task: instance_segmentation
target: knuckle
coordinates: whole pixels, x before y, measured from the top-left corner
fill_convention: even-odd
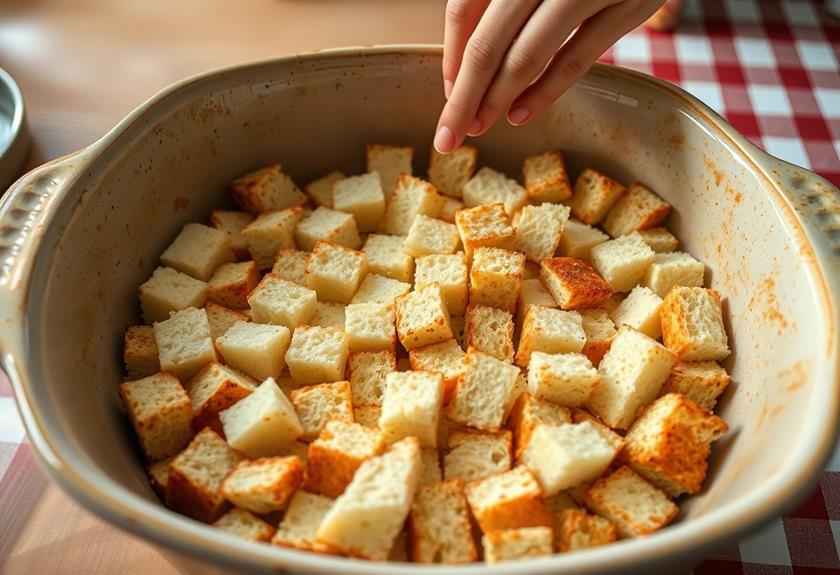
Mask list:
[[[577,56],[569,56],[562,59],[561,64],[561,71],[565,74],[575,78],[584,74],[588,68],[587,63],[581,58]]]
[[[466,57],[470,65],[475,69],[481,71],[490,71],[495,68],[497,51],[490,40],[482,36],[475,36],[468,41]]]
[[[506,70],[512,77],[518,80],[530,80],[538,73],[538,63],[533,53],[520,49],[518,50],[512,50],[508,55],[506,63]]]
[[[448,22],[455,23],[460,23],[465,21],[468,16],[470,0],[449,0],[446,5],[446,18]]]

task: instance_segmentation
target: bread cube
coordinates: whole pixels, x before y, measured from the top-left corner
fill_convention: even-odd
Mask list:
[[[352,299],[351,304],[394,304],[396,298],[405,294],[411,290],[411,284],[373,273],[368,273],[362,281]]]
[[[455,223],[455,213],[459,210],[464,208],[463,202],[452,198],[446,197],[444,200],[443,206],[439,215],[440,220],[453,224]],[[458,240],[460,245],[460,234]]]
[[[381,179],[381,183],[386,201],[391,201],[391,197],[398,184],[399,177],[403,175],[411,176],[413,172],[412,167],[412,161],[414,149],[410,147],[402,147],[378,144],[368,144],[366,152],[367,172],[379,172]]]
[[[464,372],[457,384],[452,399],[447,408],[447,417],[452,421],[487,431],[497,431],[502,425],[506,407],[519,371],[515,366],[478,351],[470,349],[464,359]]]
[[[641,184],[637,182],[631,184],[610,210],[603,224],[604,229],[614,238],[633,232],[653,228],[663,223],[670,213],[672,207],[659,196]]]
[[[477,558],[477,552],[473,538],[468,509],[462,481],[454,480],[418,488],[408,520],[408,531],[410,539],[411,557],[413,562],[429,564],[435,563],[452,564],[474,562]]]
[[[384,384],[386,375],[391,372],[396,370],[396,354],[392,351],[365,351],[350,353],[347,363],[347,377],[350,382],[353,407],[372,405],[381,405]]]
[[[503,174],[488,167],[482,167],[463,187],[463,200],[466,206],[470,208],[483,205],[502,203],[508,215],[511,216],[518,211],[527,203],[528,197],[526,191],[519,183]]]
[[[558,353],[581,352],[586,342],[586,336],[583,330],[581,315],[576,311],[567,311],[536,305],[530,305],[526,313],[521,332],[519,344],[515,360],[517,365],[527,367],[532,351],[540,351],[548,353]]]
[[[436,448],[421,448],[421,465],[420,476],[418,480],[418,486],[434,485],[442,481],[442,477],[438,449]]]
[[[288,175],[284,173],[280,164],[274,164],[247,174],[232,182],[229,186],[229,190],[234,200],[241,209],[255,215],[261,213],[275,211],[297,206],[302,206],[306,203],[307,198],[294,183]]]
[[[408,351],[443,341],[452,338],[449,315],[440,284],[434,283],[423,286],[396,299],[396,311],[397,333],[402,344]]]
[[[365,243],[363,250],[368,262],[370,272],[404,282],[411,283],[414,273],[414,258],[404,251],[403,237],[377,234],[370,234]]]
[[[465,317],[461,316],[454,316],[450,318],[450,322],[453,336],[457,344],[463,348],[464,339],[465,323]]]
[[[648,268],[653,261],[654,253],[644,242],[638,234],[634,234],[607,241],[592,248],[593,266],[615,292],[627,292],[641,282]]]
[[[333,192],[333,209],[351,214],[355,219],[358,231],[362,233],[376,231],[385,211],[385,198],[379,173],[375,171],[361,175],[348,177],[334,183]]]
[[[443,397],[443,378],[440,373],[419,371],[391,372],[386,375],[379,426],[386,440],[392,443],[404,438],[413,436],[417,437],[422,447],[436,447],[437,432]]]
[[[218,338],[222,336],[237,322],[249,322],[251,317],[242,311],[235,311],[224,306],[212,302],[208,302],[204,309],[207,315],[208,322],[210,329],[211,339],[215,342]]]
[[[636,418],[640,410],[656,398],[676,359],[668,349],[644,334],[628,326],[619,329],[609,350],[601,361],[598,369],[600,380],[589,400],[590,410],[612,428],[627,429]]]
[[[192,409],[189,397],[175,376],[168,372],[161,372],[151,376],[120,384],[120,395],[138,438],[140,446],[148,461],[153,462],[162,460],[179,452],[192,439]]]
[[[204,306],[207,300],[207,283],[167,267],[157,267],[151,277],[139,287],[138,291],[144,322],[150,324],[168,319],[170,313],[192,307],[199,308]]]
[[[271,272],[281,278],[295,283],[302,286],[306,287],[305,271],[310,258],[310,253],[299,251],[295,249],[286,248],[278,250]]]
[[[484,559],[489,564],[494,564],[506,561],[518,560],[542,556],[551,555],[553,550],[553,531],[550,527],[539,526],[514,529],[504,529],[487,532],[482,537],[482,544],[484,551]]]
[[[309,442],[317,438],[330,420],[336,420],[353,423],[353,409],[349,382],[343,381],[302,387],[291,392],[291,400],[300,419],[303,429],[301,441]]]
[[[253,259],[261,270],[267,270],[273,266],[277,254],[280,249],[295,248],[295,228],[303,217],[303,209],[298,207],[261,214],[255,220],[241,231]]]
[[[345,331],[349,350],[353,352],[364,351],[392,351],[396,349],[395,315],[393,303],[354,303],[346,307]]]
[[[536,428],[542,425],[561,425],[571,423],[571,413],[569,409],[549,401],[537,398],[526,391],[521,394],[512,408],[508,420],[508,426],[513,429],[515,440],[515,449],[514,453],[515,459],[519,461]]]
[[[237,260],[247,260],[251,257],[241,231],[249,224],[253,221],[253,216],[245,212],[218,210],[212,210],[210,218],[210,225],[214,228],[223,232],[227,235],[228,240],[228,244],[233,251]]]
[[[718,397],[730,383],[730,378],[725,369],[713,361],[693,362],[684,362],[680,361],[674,366],[668,378],[660,391],[660,396],[669,393],[679,393],[684,395],[703,409],[709,411],[714,409]]]
[[[247,296],[258,284],[261,278],[257,264],[252,261],[223,264],[216,269],[208,283],[208,300],[231,309],[243,309],[248,307]]]
[[[661,325],[664,344],[683,361],[718,361],[728,356],[730,352],[726,332],[724,327],[719,292],[701,287],[687,287],[677,286],[672,289],[665,298],[661,310]]]
[[[643,241],[656,253],[666,253],[676,251],[678,247],[679,243],[678,239],[669,231],[665,228],[651,228],[653,229],[643,230],[638,232]]]
[[[339,170],[334,170],[315,180],[304,186],[304,191],[312,200],[317,206],[321,206],[332,209],[333,207],[333,187],[335,183],[346,178],[346,174]]]
[[[136,326],[129,326],[125,332],[123,346],[123,360],[126,372],[130,379],[137,379],[153,375],[160,371],[159,354],[154,335],[154,330],[152,326],[140,325]]]
[[[583,405],[587,402],[599,380],[598,372],[587,357],[581,353],[549,354],[541,352],[534,352],[531,356],[528,368],[528,389],[530,393],[539,398],[548,400],[563,406],[576,407]]]
[[[512,449],[512,433],[506,429],[495,433],[464,431],[458,431],[450,432],[448,438],[448,451],[444,457],[444,477],[447,481],[458,479],[467,482],[483,479],[489,476],[509,471],[512,465],[513,456]]]
[[[648,287],[663,299],[674,286],[702,287],[704,283],[705,265],[688,254],[680,252],[656,253],[652,263],[649,267],[642,281],[644,285]]]
[[[574,193],[569,203],[573,216],[586,224],[598,224],[602,222],[611,208],[625,191],[625,187],[601,173],[593,169],[586,169],[579,176],[575,183]]]
[[[509,397],[505,408],[504,421],[507,421],[513,408],[521,395],[527,393],[528,388],[527,381],[527,369],[524,373],[521,369],[514,383],[513,389]]]
[[[499,248],[481,247],[475,250],[470,271],[470,284],[469,288],[470,304],[481,304],[496,307],[512,314],[516,311],[516,305],[523,278],[525,257],[522,253]]]
[[[626,325],[638,330],[654,339],[659,339],[661,335],[660,313],[663,301],[658,295],[648,288],[643,286],[636,286],[610,315],[614,323],[618,327]]]
[[[450,316],[463,316],[467,303],[467,267],[465,255],[462,251],[454,254],[443,254],[423,256],[416,259],[415,284],[415,289],[421,289],[433,283],[437,283],[441,286]]]
[[[354,416],[355,422],[365,427],[378,430],[379,429],[378,422],[379,418],[381,415],[381,405],[366,405],[364,406],[354,408]]]
[[[242,509],[234,508],[227,512],[219,519],[212,524],[213,527],[237,536],[247,540],[259,542],[269,542],[275,532],[275,528],[271,525],[250,512]]]
[[[473,208],[467,208],[457,211],[455,215],[455,224],[458,229],[467,259],[470,261],[475,250],[480,247],[495,247],[507,249],[514,249],[516,244],[514,228],[510,225],[510,220],[502,203],[498,203],[490,205],[480,205]]]
[[[193,427],[196,431],[209,427],[219,434],[223,433],[222,425],[218,414],[252,393],[257,388],[257,382],[246,374],[238,372],[230,367],[216,363],[206,365],[187,385],[188,395],[191,401],[193,417],[192,421]]]
[[[349,249],[339,245],[325,242],[318,242],[315,246],[306,270],[306,279],[308,287],[316,292],[319,300],[324,301],[332,301],[349,304],[368,270],[365,255],[361,252]]]
[[[546,203],[538,206],[526,206],[522,208],[516,230],[516,238],[517,250],[524,253],[529,260],[538,263],[554,255],[559,245],[565,223],[568,219],[570,209],[565,205]]]
[[[535,202],[559,202],[567,199],[573,194],[562,154],[559,150],[549,150],[526,158],[523,164],[523,175],[526,191],[530,199]]]
[[[517,466],[511,470],[468,483],[465,490],[468,502],[473,514],[481,529],[485,533],[501,529],[511,529],[542,526],[553,528],[553,518],[543,499],[539,484],[531,472],[525,466]]]
[[[264,514],[284,509],[295,492],[303,483],[303,467],[300,460],[295,455],[286,457],[268,457],[240,462],[224,480],[221,487],[223,496],[237,507],[258,514]]]
[[[161,263],[165,266],[182,272],[202,281],[209,280],[216,268],[225,263],[234,261],[235,257],[230,245],[227,234],[220,230],[202,224],[190,223],[184,226],[176,238],[161,255]]]
[[[528,306],[535,304],[550,308],[555,308],[559,306],[550,292],[541,279],[537,278],[523,280],[519,298],[517,305],[517,312],[515,318],[515,324],[519,326],[523,324]]]
[[[438,373],[443,377],[444,403],[448,402],[454,392],[457,382],[464,370],[463,360],[465,356],[464,352],[454,339],[450,339],[443,342],[427,346],[410,351],[409,356],[411,370]]]
[[[453,224],[429,217],[422,214],[418,214],[411,225],[404,241],[404,250],[409,254],[416,257],[433,254],[451,254],[455,252],[460,242],[460,238],[457,227]]]
[[[323,327],[333,327],[343,331],[345,326],[345,315],[346,305],[335,302],[316,302],[314,314],[308,323],[312,326]]]
[[[381,453],[385,446],[382,433],[355,423],[335,420],[327,422],[319,437],[309,444],[306,490],[334,498],[342,494],[358,469],[364,461]]]
[[[338,497],[318,528],[316,536],[318,540],[327,544],[346,555],[375,560],[385,560],[408,514],[416,491],[420,470],[420,449],[416,438],[407,438],[392,445],[390,449],[381,455],[366,460],[359,468],[342,495]]]
[[[602,309],[593,309],[589,310],[581,310],[582,326],[586,336],[586,343],[583,348],[582,353],[587,356],[593,365],[597,367],[606,352],[608,351],[617,332],[615,325],[606,310]]]
[[[315,313],[317,297],[316,292],[312,290],[287,280],[282,279],[272,273],[268,273],[262,279],[258,285],[247,298],[252,314],[253,322],[281,325],[291,329],[308,322]]]
[[[561,309],[577,309],[592,308],[597,306],[613,293],[610,286],[589,263],[581,259],[570,257],[545,258],[541,263],[541,278]]]
[[[222,481],[243,460],[243,456],[233,449],[216,433],[207,427],[196,435],[187,447],[172,462],[169,467],[169,474],[165,498],[167,507],[194,519],[207,523],[215,522],[227,510],[227,504],[221,490]]]
[[[230,446],[253,458],[273,455],[300,437],[303,432],[303,426],[294,408],[289,400],[277,385],[273,378],[269,378],[264,381],[250,394],[219,413],[225,436]]]
[[[325,328],[314,326],[295,328],[285,359],[293,379],[300,384],[310,384],[339,381],[344,377],[346,359],[349,353],[349,348],[345,333],[333,327]]]
[[[394,192],[387,205],[382,224],[384,233],[399,236],[407,236],[416,216],[423,215],[433,218],[437,218],[442,210],[444,199],[437,192],[433,185],[418,178],[405,174],[398,176]]]
[[[477,162],[477,149],[472,146],[462,146],[449,153],[442,154],[432,147],[430,154],[429,170],[428,174],[431,182],[442,194],[454,198],[461,198],[463,194],[463,187],[473,175]]]
[[[240,321],[235,324],[221,337],[217,339],[216,346],[228,365],[243,372],[260,381],[270,377],[278,378],[285,367],[285,355],[290,343],[290,330],[284,326],[261,324]]]
[[[297,491],[292,498],[272,540],[272,544],[302,550],[323,553],[330,553],[332,549],[327,545],[316,540],[316,533],[324,518],[333,505],[333,500],[327,497],[302,491]]]
[[[481,305],[471,304],[467,309],[465,329],[465,347],[472,348],[504,361],[513,363],[514,351],[513,343],[514,327],[513,316],[508,312],[497,308]]]
[[[556,514],[557,522],[555,540],[557,551],[565,552],[594,547],[614,542],[617,537],[616,527],[606,519],[587,513],[583,509],[573,508],[562,510]]]
[[[341,245],[350,249],[358,249],[362,244],[354,217],[350,214],[323,207],[317,207],[309,216],[302,219],[295,228],[295,238],[300,249],[311,252],[317,242],[322,241]]]
[[[672,521],[679,512],[679,508],[661,491],[651,485],[627,466],[622,466],[611,474],[595,482],[586,493],[585,498],[586,506],[599,515],[614,524],[620,537],[624,538],[648,535],[660,529]]]
[[[604,300],[599,306],[599,308],[605,310],[608,314],[612,314],[624,299],[626,299],[627,295],[626,293],[614,293],[610,297]]]
[[[161,369],[172,372],[182,381],[187,381],[195,375],[205,364],[216,361],[215,349],[210,334],[210,330],[207,315],[204,309],[189,308],[172,313],[169,319],[154,324],[154,334],[159,353]]]

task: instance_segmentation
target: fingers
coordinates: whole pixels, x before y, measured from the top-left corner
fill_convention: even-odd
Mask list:
[[[449,0],[446,5],[446,14],[444,34],[443,69],[444,94],[448,100],[461,64],[464,50],[468,40],[474,31],[488,5],[491,0]]]

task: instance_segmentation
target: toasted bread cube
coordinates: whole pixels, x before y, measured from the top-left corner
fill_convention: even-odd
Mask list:
[[[362,244],[354,217],[350,214],[323,207],[318,207],[311,214],[300,221],[295,228],[295,238],[300,249],[311,252],[317,242],[322,241],[341,245],[350,249],[358,249]]]
[[[481,529],[485,533],[501,529],[511,529],[540,526],[553,527],[553,518],[543,499],[539,484],[531,472],[525,466],[517,466],[511,470],[468,483],[466,487],[466,495],[473,514]]]
[[[318,437],[328,422],[332,419],[347,422],[353,422],[353,409],[349,382],[345,381],[307,386],[291,392],[291,400],[300,419],[303,429],[301,441],[310,442]]]
[[[419,371],[391,372],[386,375],[379,426],[387,442],[393,443],[404,438],[413,436],[417,437],[422,447],[436,447],[438,425],[443,398],[443,379],[440,373]]]
[[[534,279],[539,279],[540,275],[540,265],[530,261],[526,261],[523,274],[523,280]]]
[[[615,292],[627,292],[641,282],[654,257],[653,252],[636,232],[630,235],[624,236],[599,244],[592,249],[593,266]]]
[[[472,348],[504,361],[513,363],[514,351],[513,343],[514,327],[513,316],[506,311],[494,307],[472,304],[467,309],[465,329],[465,347]]]
[[[138,325],[128,327],[124,335],[123,352],[123,360],[127,375],[132,379],[137,379],[153,375],[160,371],[159,354],[154,335],[154,330],[153,326]]]
[[[615,325],[620,328],[624,324],[638,330],[654,339],[659,339],[661,335],[660,313],[663,301],[658,295],[648,288],[643,286],[636,286],[610,315]]]
[[[378,144],[368,144],[366,152],[367,172],[378,172],[381,178],[381,183],[386,201],[391,201],[391,197],[398,184],[399,177],[403,175],[411,176],[413,172],[412,167],[412,160],[414,151],[413,147],[402,147]]]
[[[368,262],[370,272],[404,282],[411,282],[414,275],[414,258],[404,251],[403,237],[377,234],[370,234],[365,243],[363,250]]]
[[[378,420],[381,415],[381,405],[366,405],[364,406],[354,408],[354,416],[355,422],[368,428],[379,430]]]
[[[677,250],[679,243],[678,239],[666,228],[651,228],[653,229],[643,230],[638,232],[643,241],[656,253],[664,253],[673,252]]]
[[[416,438],[407,438],[396,443],[383,454],[366,460],[358,469],[351,482],[326,515],[317,531],[317,539],[335,548],[343,554],[375,560],[385,560],[409,512],[417,487],[420,471],[420,449]]]
[[[637,182],[631,184],[610,210],[603,224],[604,229],[614,238],[636,231],[646,230],[661,225],[671,212],[671,206],[659,196],[641,184]]]
[[[233,508],[212,524],[212,526],[247,540],[259,542],[269,542],[275,533],[275,528],[271,525],[250,512],[242,509]]]
[[[472,146],[462,146],[449,153],[442,154],[432,147],[430,155],[429,174],[430,181],[442,194],[454,198],[461,198],[463,194],[463,188],[473,175],[477,161],[477,149]]]
[[[516,229],[517,250],[523,252],[530,261],[540,263],[543,259],[553,257],[559,245],[565,223],[568,219],[570,209],[565,205],[546,203],[538,206],[526,206],[522,208]]]
[[[323,328],[314,326],[296,328],[293,334],[291,343],[286,353],[285,359],[293,379],[300,384],[313,384],[338,381],[344,378],[346,360],[349,353],[349,348],[345,333],[335,328]]]
[[[591,263],[591,254],[592,248],[610,239],[608,235],[603,232],[599,229],[583,223],[571,217],[564,226],[556,254],[568,257],[575,257]]]
[[[274,164],[247,174],[232,182],[229,186],[229,190],[234,200],[240,208],[254,215],[261,213],[275,211],[298,206],[302,206],[308,201],[306,197],[286,173],[285,175],[280,164]]]
[[[190,223],[184,226],[176,238],[161,255],[161,263],[165,266],[182,272],[202,281],[208,281],[215,270],[222,264],[234,261],[235,256],[231,248],[227,234],[220,230],[202,224]]]
[[[470,271],[470,281],[469,292],[471,305],[480,304],[496,307],[512,314],[516,311],[516,305],[523,278],[525,257],[522,253],[499,248],[481,247],[475,250]]]
[[[218,433],[223,433],[222,425],[218,414],[252,393],[257,388],[257,382],[246,374],[238,372],[230,367],[216,363],[211,363],[204,368],[188,383],[187,390],[192,405],[193,419],[193,429],[200,430],[209,427]]]
[[[151,277],[138,288],[139,296],[144,321],[148,324],[165,320],[169,318],[170,313],[192,307],[199,308],[204,306],[207,300],[207,283],[173,269],[165,267],[157,267]]]
[[[303,550],[324,553],[330,553],[330,547],[316,540],[316,533],[324,518],[333,505],[333,500],[327,497],[298,490],[293,496],[272,540],[272,544]]]
[[[169,474],[169,465],[174,460],[177,455],[176,454],[155,463],[148,468],[148,473],[150,482],[155,491],[161,498],[165,497]]]
[[[541,279],[537,278],[523,280],[519,298],[517,305],[517,311],[515,319],[515,324],[522,327],[528,306],[535,304],[550,308],[557,308],[558,304],[550,292]]]
[[[333,301],[346,304],[350,303],[363,278],[367,273],[367,262],[365,256],[362,252],[349,249],[339,245],[325,242],[318,242],[315,247],[306,270],[306,278],[308,287],[316,292],[319,300],[324,301]]]
[[[355,423],[337,420],[327,422],[319,437],[309,444],[306,490],[333,498],[342,494],[358,469],[364,461],[381,453],[385,446],[382,433]]]
[[[449,433],[448,442],[448,451],[444,457],[444,476],[447,481],[457,479],[467,482],[483,479],[489,476],[509,471],[512,466],[512,433],[506,429],[495,433],[464,431],[454,431]]]
[[[260,280],[259,270],[255,262],[250,261],[235,263],[225,263],[218,267],[211,277],[208,283],[208,300],[235,310],[248,307],[247,296],[257,285]]]
[[[333,209],[351,214],[355,219],[358,231],[363,233],[377,230],[385,210],[385,197],[379,172],[371,172],[362,175],[349,177],[335,182],[333,189]]]
[[[415,257],[433,254],[451,254],[455,252],[460,242],[460,238],[456,225],[437,219],[428,217],[422,214],[418,214],[411,225],[404,241],[404,250],[409,254]]]
[[[669,393],[681,393],[694,402],[703,409],[711,412],[714,408],[718,397],[730,383],[730,378],[725,369],[713,361],[693,362],[684,362],[680,361],[674,366],[668,378],[660,391],[660,396]]]
[[[555,494],[544,498],[547,506],[554,516],[556,521],[561,511],[568,509],[577,509],[578,507],[575,501],[569,496],[567,492],[559,492]]]
[[[350,382],[352,398],[352,403],[355,408],[370,405],[381,405],[385,379],[387,374],[397,369],[395,352],[390,351],[367,351],[350,353],[347,363],[347,377]]]
[[[383,219],[383,231],[388,234],[399,236],[406,236],[409,232],[415,218],[419,215],[424,215],[433,218],[437,218],[443,208],[444,200],[437,192],[433,185],[418,178],[405,174],[398,176],[396,187],[393,195],[388,202]]]
[[[562,154],[559,150],[549,150],[540,154],[525,158],[523,165],[523,175],[526,192],[531,200],[537,202],[557,202],[568,199],[572,194],[572,190]]]
[[[570,257],[545,258],[541,263],[541,278],[546,286],[561,309],[577,309],[592,308],[597,306],[613,293],[610,286],[589,263],[581,259]]]
[[[586,421],[591,422],[608,442],[619,452],[623,449],[625,442],[624,438],[602,422],[599,418],[583,408],[573,408],[571,411],[573,423],[580,423]]]
[[[455,215],[455,220],[468,261],[472,259],[473,252],[480,247],[495,247],[507,249],[515,249],[515,232],[502,202],[490,205],[480,205],[473,208],[467,208],[457,211]]]
[[[513,365],[476,350],[470,349],[464,359],[464,372],[457,384],[452,399],[447,408],[447,415],[452,421],[487,431],[497,431],[502,425],[508,400],[512,392],[519,370]]]
[[[677,506],[669,500],[665,493],[651,485],[627,466],[622,466],[611,474],[595,482],[586,493],[585,498],[586,506],[615,525],[619,536],[623,538],[636,537],[650,534],[662,528],[675,518],[679,510]]]
[[[450,339],[443,342],[427,346],[410,351],[409,356],[411,370],[438,373],[443,377],[444,393],[444,404],[448,402],[454,392],[457,382],[464,370],[463,360],[465,356],[464,352],[454,339]]]
[[[282,325],[292,329],[309,321],[315,313],[317,297],[316,292],[312,290],[287,280],[282,279],[272,273],[268,273],[262,279],[258,285],[247,298],[252,314],[252,321],[259,323]]]
[[[241,231],[249,224],[253,221],[253,216],[245,212],[217,210],[212,210],[210,218],[210,223],[212,227],[224,232],[228,238],[228,243],[234,254],[237,260],[246,260],[250,259],[250,253]]]
[[[221,490],[222,481],[243,460],[243,456],[233,449],[216,433],[207,427],[196,435],[187,447],[170,464],[166,495],[166,505],[173,510],[205,523],[210,523],[216,520],[226,511],[227,505]]]
[[[598,369],[600,380],[589,401],[589,408],[612,428],[627,429],[636,418],[640,410],[652,401],[658,394],[676,359],[668,349],[644,334],[627,326],[619,329],[609,350],[601,361]]]
[[[644,285],[648,287],[660,297],[664,298],[674,286],[702,287],[704,282],[705,265],[688,254],[680,252],[671,253],[658,253],[654,255],[653,263],[649,267],[642,281]]]
[[[418,482],[418,486],[434,485],[442,481],[442,477],[438,449],[436,448],[421,448],[421,465],[420,476]]]
[[[610,209],[625,191],[625,187],[601,173],[592,169],[586,169],[579,176],[575,183],[574,193],[569,203],[574,217],[587,224],[598,224],[602,222]]]
[[[288,248],[278,250],[271,272],[281,278],[295,283],[302,286],[306,287],[305,271],[310,258],[310,253],[300,251]]]
[[[261,214],[255,220],[241,231],[253,259],[261,270],[267,270],[273,266],[277,254],[280,249],[295,248],[295,229],[303,216],[302,208],[297,207],[278,211]]]
[[[397,333],[402,344],[408,351],[447,340],[452,338],[449,315],[440,284],[434,283],[423,286],[396,299],[396,311]]]
[[[442,254],[423,256],[416,259],[415,289],[421,289],[433,283],[438,283],[443,291],[449,313],[453,316],[463,316],[467,303],[467,267],[465,255],[462,251],[454,254]]]
[[[540,351],[548,353],[558,353],[581,352],[586,342],[586,336],[583,330],[581,315],[576,311],[565,311],[532,304],[528,309],[523,324],[518,349],[516,355],[516,364],[522,367],[527,367],[532,351]]]
[[[352,299],[351,304],[394,304],[396,298],[405,294],[411,291],[411,284],[373,273],[368,273],[362,281]]]
[[[534,352],[531,356],[528,368],[528,389],[530,393],[539,398],[548,400],[563,406],[576,407],[583,405],[587,402],[599,380],[598,372],[587,357],[581,353],[549,354],[541,352]]]
[[[473,538],[468,509],[462,481],[454,480],[418,488],[408,520],[408,532],[410,537],[411,557],[413,562],[429,564],[437,563],[450,564],[474,562],[477,558],[477,552]]]
[[[511,216],[518,211],[527,203],[528,197],[524,188],[516,181],[509,178],[504,174],[487,167],[482,167],[463,187],[463,200],[466,206],[470,208],[483,205],[502,203],[508,215]]]
[[[142,450],[149,462],[157,462],[177,453],[192,439],[192,409],[189,397],[176,377],[171,373],[164,371],[151,376],[120,384],[120,394],[138,438]]]
[[[216,345],[224,359],[226,364],[247,374],[257,380],[261,381],[269,377],[278,378],[285,367],[285,355],[290,343],[290,330],[284,326],[261,324],[240,321],[235,324],[221,337],[217,339]]]
[[[521,394],[512,408],[508,420],[508,426],[512,428],[515,436],[515,449],[514,453],[515,459],[519,461],[533,434],[537,427],[541,425],[561,425],[571,423],[571,413],[569,409],[546,400],[540,399],[530,394],[527,391]]]
[[[211,337],[214,342],[220,337],[224,335],[234,324],[241,321],[246,322],[250,322],[250,317],[244,313],[230,309],[224,306],[212,302],[208,302],[204,309],[206,313],[210,330]]]
[[[350,352],[367,351],[394,351],[396,346],[395,319],[394,305],[390,303],[354,303],[346,307],[345,331]]]
[[[698,287],[687,287],[677,286],[672,289],[665,298],[661,310],[661,321],[663,340],[667,347],[684,361],[717,361],[727,357],[730,353],[726,331],[724,327],[719,293],[715,290]]]
[[[345,315],[346,305],[335,302],[316,302],[315,313],[309,321],[310,326],[325,327],[333,327],[343,331],[345,327]]]
[[[583,348],[582,353],[587,356],[593,365],[597,367],[604,355],[609,349],[617,332],[615,325],[606,310],[602,309],[593,309],[589,310],[581,310],[582,326],[586,335],[586,343]]]
[[[512,529],[503,529],[487,532],[482,537],[482,544],[484,551],[484,559],[489,564],[494,564],[506,561],[520,560],[530,558],[551,555],[553,551],[553,532],[551,528],[543,526]]]
[[[505,409],[504,420],[507,421],[513,408],[521,395],[527,393],[528,388],[527,381],[527,369],[524,373],[521,369],[514,383],[513,389],[508,399]]]
[[[445,222],[453,224],[455,223],[455,213],[459,210],[464,208],[463,202],[452,198],[446,197],[444,200],[444,204],[438,217]],[[460,245],[460,236],[459,234],[458,239]]]
[[[169,319],[154,324],[154,334],[159,353],[161,369],[172,372],[182,381],[187,381],[195,375],[205,364],[216,361],[216,354],[205,309],[187,308],[187,309],[172,313]]]
[[[304,186],[304,191],[313,201],[316,205],[332,209],[333,207],[333,188],[335,183],[348,177],[339,170],[335,170],[326,174]]]
[[[565,552],[607,544],[615,541],[617,537],[616,527],[606,519],[587,513],[583,509],[573,508],[562,510],[556,514],[557,522],[555,537],[556,548],[560,552]]]
[[[286,457],[268,457],[240,462],[224,480],[221,489],[225,498],[239,508],[259,514],[264,514],[285,509],[294,493],[303,483],[303,467],[300,460],[295,455]]]

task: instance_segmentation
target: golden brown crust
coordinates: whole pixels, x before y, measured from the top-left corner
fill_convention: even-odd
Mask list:
[[[538,201],[549,201],[553,202],[565,200],[572,196],[572,190],[566,169],[564,157],[559,150],[553,149],[526,159],[523,166],[523,172],[526,192],[531,199]],[[557,172],[550,177],[534,179],[530,175],[530,167],[543,156],[551,156],[559,165]]]
[[[572,508],[560,510],[557,514],[556,544],[558,552],[563,552],[602,545],[615,541],[617,537],[616,527],[606,519],[591,515],[581,509]]]
[[[307,478],[305,489],[310,492],[320,494],[331,498],[335,498],[342,494],[352,480],[355,473],[366,458],[355,457],[342,451],[320,444],[317,440],[309,445],[307,463]]]
[[[571,417],[569,409],[536,397],[527,392],[522,392],[515,402],[508,417],[508,427],[513,430],[515,439],[514,448],[514,458],[518,461],[533,432],[540,423],[555,423],[559,421],[569,422]]]
[[[481,529],[485,533],[497,530],[542,526],[554,529],[554,521],[550,511],[540,494],[536,493],[507,500],[496,505],[482,509],[473,508],[473,513]]]
[[[662,332],[662,338],[664,345],[681,359],[694,360],[693,353],[696,343],[690,336],[690,325],[692,320],[688,316],[684,305],[684,301],[681,289],[672,289],[664,298],[660,313]],[[706,293],[713,299],[718,311],[721,309],[720,294],[715,290],[707,288],[695,288],[699,289],[705,289]]]
[[[545,258],[541,263],[541,277],[549,290],[562,309],[571,310],[590,308],[596,307],[613,293],[609,285],[591,265],[582,259],[571,257]]]
[[[231,309],[243,309],[248,307],[247,296],[258,284],[261,278],[257,264],[253,261],[234,264],[243,268],[241,273],[234,281],[222,282],[214,275],[208,283],[208,300]]]

